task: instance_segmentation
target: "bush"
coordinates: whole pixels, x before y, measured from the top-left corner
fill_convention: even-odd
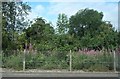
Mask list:
[[[27,55],[26,56],[26,69],[29,69],[40,68],[45,65],[45,60],[47,57],[46,56],[42,54],[38,54],[34,55],[33,54],[29,54]]]
[[[87,56],[83,54],[73,54],[72,61],[72,68],[76,70],[77,69],[83,69],[84,67],[84,65],[83,62],[84,64],[83,60],[87,58]]]
[[[73,56],[72,66],[73,70],[89,70],[89,68],[91,72],[92,70],[91,71],[92,67],[99,71],[101,68],[101,71],[104,70],[105,67],[107,70],[113,70],[113,56],[107,53],[106,52],[106,56],[103,52],[103,54],[95,55],[91,55],[78,53],[74,53]],[[102,68],[101,65],[97,65],[100,64],[102,64]]]
[[[45,65],[40,68],[42,68],[48,70],[46,69],[50,70],[58,68],[57,67],[57,65],[52,63],[53,62],[45,62]]]
[[[43,52],[35,54],[30,53],[32,54],[26,54],[25,58],[26,64],[26,69],[38,69],[36,68],[43,69],[69,69],[69,64],[70,60],[69,55],[67,57],[67,52],[63,53],[65,52],[54,52],[50,53],[52,52],[45,53],[47,52]],[[113,60],[113,56],[106,53],[106,55],[102,54],[96,55],[98,56],[94,55],[83,54],[75,52],[76,53],[72,53],[72,69],[75,70],[84,70],[93,71],[91,70],[98,71],[103,71],[103,70],[107,71],[103,68],[106,68],[108,70],[113,70],[113,64],[114,66]],[[7,68],[11,68],[19,70],[22,69],[23,65],[23,55],[21,54],[16,55],[18,54],[14,55],[10,55],[9,57],[3,56],[2,59],[3,63],[3,67]],[[117,70],[119,70],[119,67],[117,67]],[[102,62],[102,67],[101,65]]]
[[[4,57],[3,67],[4,66],[6,68],[11,68],[19,70],[23,69],[22,68],[23,64],[22,60],[23,62],[22,58],[23,57],[19,55],[15,56],[11,55],[13,56],[8,57]]]
[[[105,71],[103,72],[108,71],[109,71],[108,67],[105,66],[100,64],[96,64],[94,65],[89,67],[88,70],[89,71],[101,71],[99,72]]]

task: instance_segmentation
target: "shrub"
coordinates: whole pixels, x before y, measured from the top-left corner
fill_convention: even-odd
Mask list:
[[[6,59],[4,63],[3,63],[5,68],[11,68],[19,70],[23,69],[22,68],[23,64],[22,60],[23,61],[21,56],[20,55],[14,56],[13,55],[9,57],[4,58]]]
[[[69,54],[67,57],[68,52],[64,52],[66,53],[59,51],[61,52],[41,52],[40,54],[40,52],[36,54],[26,54],[25,58],[26,64],[26,69],[32,69],[36,68],[37,70],[37,68],[42,69],[68,69],[70,65],[70,63],[69,65],[70,59]],[[113,60],[113,56],[107,53],[106,52],[93,55],[89,54],[74,52],[72,54],[72,69],[75,70],[85,70],[92,71],[93,68],[94,71],[113,70],[113,64],[114,66]],[[3,65],[3,67],[16,69],[18,70],[22,69],[23,63],[23,55],[21,54],[16,55],[18,54],[15,55],[5,56],[2,57]],[[117,67],[117,70],[119,70],[119,67]],[[106,70],[104,69],[105,67],[106,69]],[[101,64],[102,62],[102,66]]]
[[[100,64],[96,64],[94,65],[89,67],[88,71],[102,71],[100,72],[105,71],[109,71],[108,67],[105,66]]]
[[[72,68],[76,70],[77,69],[83,69],[84,67],[83,60],[87,58],[87,56],[83,54],[73,54],[72,61]]]

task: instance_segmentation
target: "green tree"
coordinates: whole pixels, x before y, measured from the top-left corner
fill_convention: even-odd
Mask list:
[[[103,47],[107,49],[109,49],[107,48],[113,49],[117,46],[116,41],[117,43],[117,34],[113,27],[112,28],[112,24],[109,23],[111,22],[106,22],[102,21],[103,15],[103,13],[92,9],[84,9],[79,11],[75,14],[76,15],[71,16],[69,22],[70,20],[69,33],[69,34],[73,35],[75,38],[79,38],[79,41],[80,47],[85,48],[100,49],[104,48]]]
[[[63,34],[67,33],[68,29],[68,24],[69,26],[68,21],[67,14],[66,16],[63,12],[62,14],[59,14],[58,17],[57,24],[58,28],[57,29],[59,34]]]
[[[3,39],[2,44],[3,50],[9,49],[10,50],[17,49],[16,46],[17,48],[16,44],[17,46],[17,39],[20,33],[22,33],[23,28],[26,26],[27,22],[25,20],[25,16],[28,15],[28,10],[29,12],[31,8],[30,7],[30,6],[25,3],[21,2],[2,2],[2,41]]]
[[[103,14],[102,12],[99,13],[98,11],[91,9],[86,9],[88,8],[80,10],[75,14],[76,15],[71,16],[69,21],[70,21],[69,33],[72,34],[74,34],[74,36],[79,36],[80,38],[85,35],[86,32],[89,31],[89,33],[92,35],[90,36],[94,35],[94,31],[100,26],[98,25],[101,25]]]
[[[30,27],[25,30],[26,34],[26,38],[28,42],[35,43],[37,48],[39,49],[37,50],[42,50],[52,48],[54,45],[53,46],[51,45],[52,43],[53,38],[52,38],[54,35],[54,30],[50,23],[46,23],[44,19],[40,18],[38,18],[34,21],[36,22],[32,24],[31,27]]]

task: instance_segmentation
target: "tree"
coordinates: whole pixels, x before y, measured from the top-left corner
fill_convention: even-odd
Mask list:
[[[10,49],[10,50],[17,49],[16,46],[17,48],[16,43],[17,45],[17,39],[20,33],[22,33],[22,31],[25,27],[27,23],[25,19],[25,16],[28,15],[28,10],[29,12],[31,8],[30,7],[30,6],[25,3],[21,2],[2,2],[2,31],[3,29],[2,36],[3,41],[2,44],[3,50]]]
[[[25,30],[26,36],[27,41],[33,43],[31,44],[35,43],[37,48],[39,49],[37,50],[44,50],[52,48],[54,46],[52,42],[54,42],[52,40],[54,39],[52,38],[54,35],[54,30],[52,26],[51,27],[50,23],[46,23],[44,19],[40,18],[36,18],[35,23],[32,24],[31,27],[30,27]]]
[[[57,29],[59,34],[63,34],[67,33],[68,29],[68,21],[67,14],[66,16],[63,12],[62,14],[59,14],[58,17],[57,24],[58,28]]]
[[[102,20],[103,16],[102,12],[99,13],[98,11],[91,9],[86,9],[88,8],[81,10],[79,10],[75,15],[71,16],[69,21],[70,21],[69,33],[72,34],[74,34],[74,36],[79,36],[81,39],[82,35],[83,37],[84,35],[88,30],[89,32],[91,35],[91,36],[95,34],[93,33],[99,26],[100,25],[101,25]]]
[[[79,41],[80,47],[85,48],[98,49],[102,49],[103,47],[107,49],[109,49],[107,48],[113,49],[117,46],[116,41],[117,43],[117,34],[113,27],[112,28],[112,24],[109,23],[111,22],[108,22],[102,21],[103,15],[103,13],[92,9],[85,9],[78,11],[75,15],[71,16],[69,22],[70,20],[69,34],[73,35],[75,38],[79,38]]]
[[[118,33],[118,37],[117,35],[118,39],[118,46],[120,46],[120,30]]]
[[[115,30],[110,23],[103,23],[100,27],[100,31],[101,29],[99,36],[101,36],[102,39],[103,37],[103,41],[104,41],[102,45],[105,46],[103,47],[107,49],[111,49],[111,50],[116,48],[117,46],[117,31],[115,31]]]

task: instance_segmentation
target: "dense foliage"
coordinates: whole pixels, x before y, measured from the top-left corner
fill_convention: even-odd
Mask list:
[[[5,49],[11,50],[15,50],[19,49],[23,50],[23,45],[26,43],[32,43],[34,49],[41,50],[76,50],[86,48],[101,50],[103,48],[114,50],[119,44],[119,40],[118,39],[119,33],[115,30],[110,22],[104,21],[102,19],[104,16],[102,12],[99,12],[95,10],[86,8],[86,9],[79,10],[75,15],[72,15],[68,20],[67,15],[63,14],[59,14],[58,17],[57,26],[57,30],[53,28],[51,23],[47,23],[42,17],[40,18],[36,18],[34,21],[34,23],[29,23],[27,20],[25,23],[25,17],[28,13],[29,10],[30,12],[30,6],[25,3],[19,2],[4,2],[2,7],[3,11],[3,19],[2,17],[3,25],[3,30],[2,37],[3,41],[2,44],[3,50],[7,50]],[[25,28],[25,26],[28,26],[28,28]]]
[[[92,51],[94,50],[87,52],[81,51],[77,52],[73,52],[71,53],[72,57],[72,62],[71,60],[72,66],[72,71],[80,70],[87,71],[103,71],[101,72],[106,71],[113,71],[114,69],[114,62],[113,53],[111,52],[108,53],[106,50],[96,51]],[[57,51],[42,51],[44,52],[38,51],[37,54],[32,54],[34,53],[28,54],[26,54],[26,60],[25,69],[27,70],[31,69],[48,70],[56,70],[54,69],[60,70],[64,70],[69,71],[70,69],[70,62],[69,51],[63,51],[65,52]],[[3,57],[3,68],[9,68],[18,70],[22,70],[23,68],[23,53],[21,52],[17,52],[17,55],[14,54],[8,57]],[[119,65],[118,67],[117,65],[117,70],[120,69]]]
[[[21,2],[2,2],[2,49],[5,50],[15,50],[19,47],[20,43],[18,40],[21,36],[20,35],[27,24],[27,21],[25,20],[26,16],[30,10],[31,9],[30,6],[25,3]]]
[[[42,52],[43,53],[38,53],[34,56],[35,55],[31,55],[27,56],[26,62],[27,67],[25,68],[35,67],[47,69],[62,68],[68,68],[69,66],[66,57],[69,52],[64,52],[67,51],[77,52],[80,50],[84,51],[82,50],[86,49],[88,51],[93,50],[97,50],[101,51],[102,49],[111,50],[115,50],[119,47],[120,43],[120,32],[116,31],[111,23],[107,21],[103,21],[104,14],[103,13],[93,9],[88,9],[88,8],[80,10],[75,14],[73,15],[68,18],[66,14],[62,13],[63,14],[58,14],[58,19],[56,24],[58,29],[54,29],[54,28],[51,23],[48,23],[43,17],[39,17],[34,20],[31,22],[25,19],[31,9],[31,8],[27,3],[19,2],[3,2],[2,5],[2,48],[4,57],[3,58],[3,64],[5,61],[4,67],[14,68],[13,67],[17,68],[21,68],[22,64],[22,62],[23,52],[20,52],[27,48],[31,46],[31,47],[34,52],[37,51],[42,51]],[[112,62],[111,57],[107,51],[107,55],[100,55],[98,59],[99,60],[94,60],[93,57],[88,56],[84,55],[79,55],[75,53],[73,53],[73,69],[94,69],[94,67],[99,67],[96,69],[100,70],[101,69],[100,64],[94,64],[99,61],[101,62],[104,61],[104,56],[108,56],[111,61],[109,62]],[[102,66],[102,68],[110,70],[111,67],[113,69],[112,65],[107,65],[106,67],[106,64]],[[52,52],[50,54],[43,51],[57,51],[56,53]],[[85,62],[83,61],[93,63],[91,64],[87,63],[87,65],[83,63]],[[39,63],[34,64],[34,61]],[[16,53],[19,51],[20,53]],[[108,62],[110,61],[105,61]],[[31,65],[33,66],[28,66]]]

